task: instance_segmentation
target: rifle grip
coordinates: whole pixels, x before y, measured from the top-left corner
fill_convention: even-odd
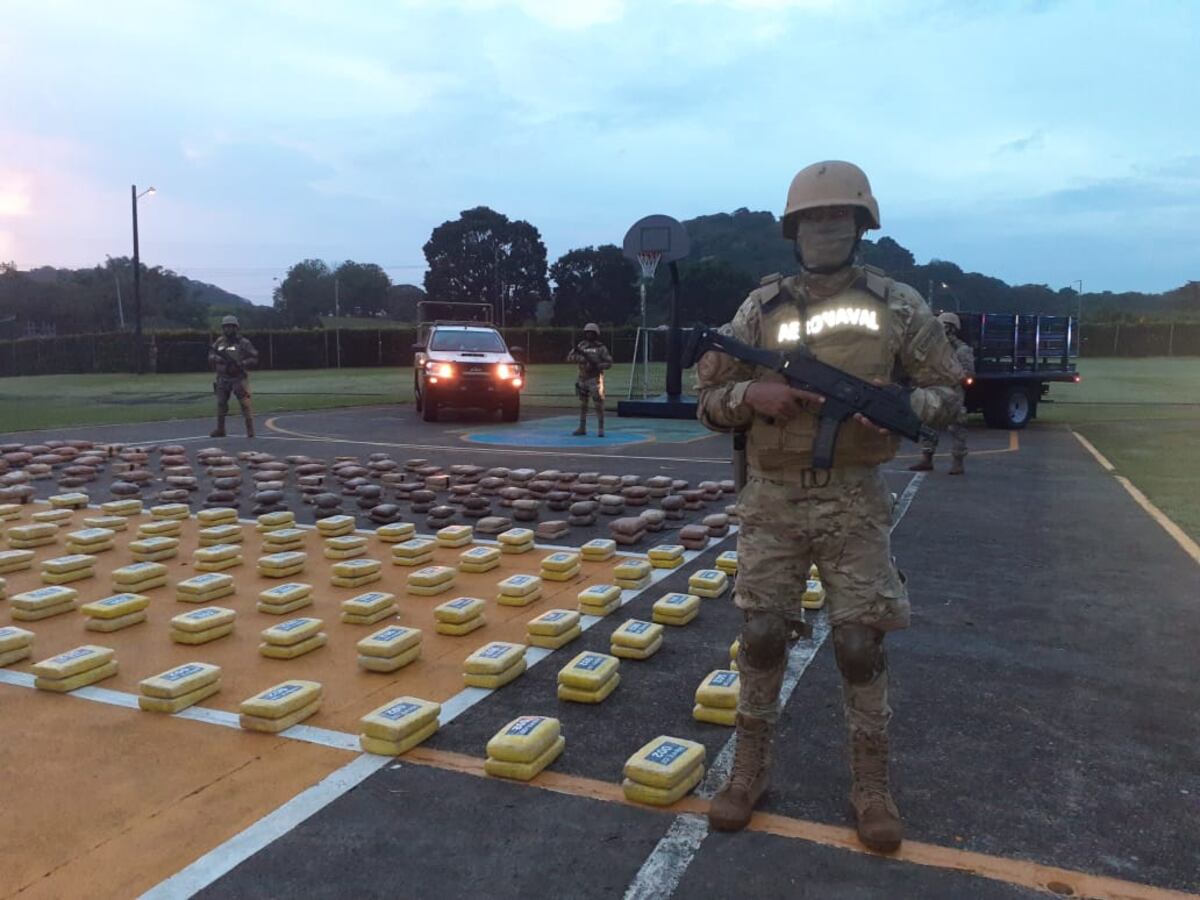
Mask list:
[[[827,470],[832,468],[838,433],[841,423],[838,419],[832,416],[823,415],[818,417],[818,428],[813,441],[812,452],[812,468],[816,469]]]

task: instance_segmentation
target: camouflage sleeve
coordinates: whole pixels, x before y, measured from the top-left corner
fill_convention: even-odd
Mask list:
[[[605,345],[601,345],[598,352],[598,366],[602,371],[610,369],[613,364],[613,358],[609,350]]]
[[[578,344],[573,345],[567,356],[567,362],[578,363],[582,361],[582,356],[578,349]]]
[[[956,356],[963,369],[966,376],[972,377],[976,374],[974,350],[966,343],[960,341],[956,349]]]
[[[241,338],[239,342],[239,352],[241,364],[244,369],[255,368],[258,363],[258,353],[251,342],[246,338]]]
[[[215,368],[221,363],[221,358],[216,351],[217,343],[215,342],[209,345],[208,360],[210,367]]]
[[[698,395],[698,419],[708,428],[715,431],[728,431],[747,428],[753,420],[753,411],[744,401],[746,391],[754,379],[754,367],[722,353],[711,351],[704,354],[697,362],[695,367],[697,379],[695,385]],[[731,322],[721,326],[721,332],[753,345],[759,345],[760,307],[753,293],[741,306]]]
[[[933,427],[943,427],[953,422],[962,405],[963,370],[941,324],[917,291],[906,285],[896,283],[891,291],[890,302],[904,324],[899,351],[900,364],[914,385],[911,402],[914,410],[922,421]]]

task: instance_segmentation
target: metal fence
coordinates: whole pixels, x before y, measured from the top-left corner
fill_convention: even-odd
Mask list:
[[[399,366],[411,366],[416,328],[307,330],[246,332],[260,353],[260,369],[279,369]],[[0,376],[132,372],[135,368],[134,337],[124,332],[28,338],[0,341]],[[1082,333],[1082,356],[1090,357],[1200,356],[1200,323],[1125,324],[1085,324]],[[215,333],[192,331],[154,333],[143,336],[148,371],[166,373],[207,371],[207,348],[216,337]],[[582,332],[571,328],[504,328],[503,333],[510,347],[521,347],[529,363],[562,363]],[[617,362],[632,362],[636,328],[608,328],[601,335]],[[653,342],[653,361],[659,361],[658,345],[665,342]]]

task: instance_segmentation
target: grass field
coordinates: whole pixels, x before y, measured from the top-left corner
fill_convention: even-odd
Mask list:
[[[1151,359],[1101,359],[1081,361],[1082,384],[1053,386],[1050,401],[1040,406],[1039,423],[1067,425],[1085,436],[1186,531],[1200,540],[1200,412],[1200,358]],[[0,379],[0,432],[82,425],[211,417],[214,409],[209,377],[199,374],[133,376],[126,375],[50,376]],[[412,402],[412,374],[409,368],[267,371],[253,375],[256,413],[269,414],[305,409]],[[567,365],[532,366],[523,403],[528,406],[573,406],[574,367]],[[627,393],[630,373],[628,365],[616,365],[607,379],[610,405]],[[651,385],[662,385],[662,366],[652,373]]]
[[[80,425],[211,417],[215,409],[210,376],[198,373],[159,375],[73,375],[0,378],[0,432],[8,432]],[[297,410],[363,405],[412,403],[413,396],[411,367],[270,371],[254,373],[251,381],[256,414],[271,414]],[[536,365],[530,369],[522,403],[531,406],[574,405],[575,365]],[[607,380],[610,405],[627,393],[631,366],[620,363],[612,368]],[[664,367],[651,365],[651,384],[663,384]]]

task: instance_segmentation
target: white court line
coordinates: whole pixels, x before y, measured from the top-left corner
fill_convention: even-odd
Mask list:
[[[677,817],[644,862],[625,892],[625,900],[666,900],[672,896],[709,832],[707,818],[693,814],[682,814]],[[804,673],[831,631],[826,618],[822,615],[814,624],[812,640],[795,644],[790,652],[780,696],[780,708],[782,712]],[[735,739],[732,735],[718,753],[696,795],[711,800],[727,776],[733,760]],[[910,481],[896,502],[890,531],[894,531],[906,514],[924,478],[924,473],[917,473]]]
[[[297,795],[273,812],[142,895],[147,900],[172,900],[192,896],[257,852],[295,828],[333,801],[344,795],[391,761],[389,757],[362,754],[315,785]]]

